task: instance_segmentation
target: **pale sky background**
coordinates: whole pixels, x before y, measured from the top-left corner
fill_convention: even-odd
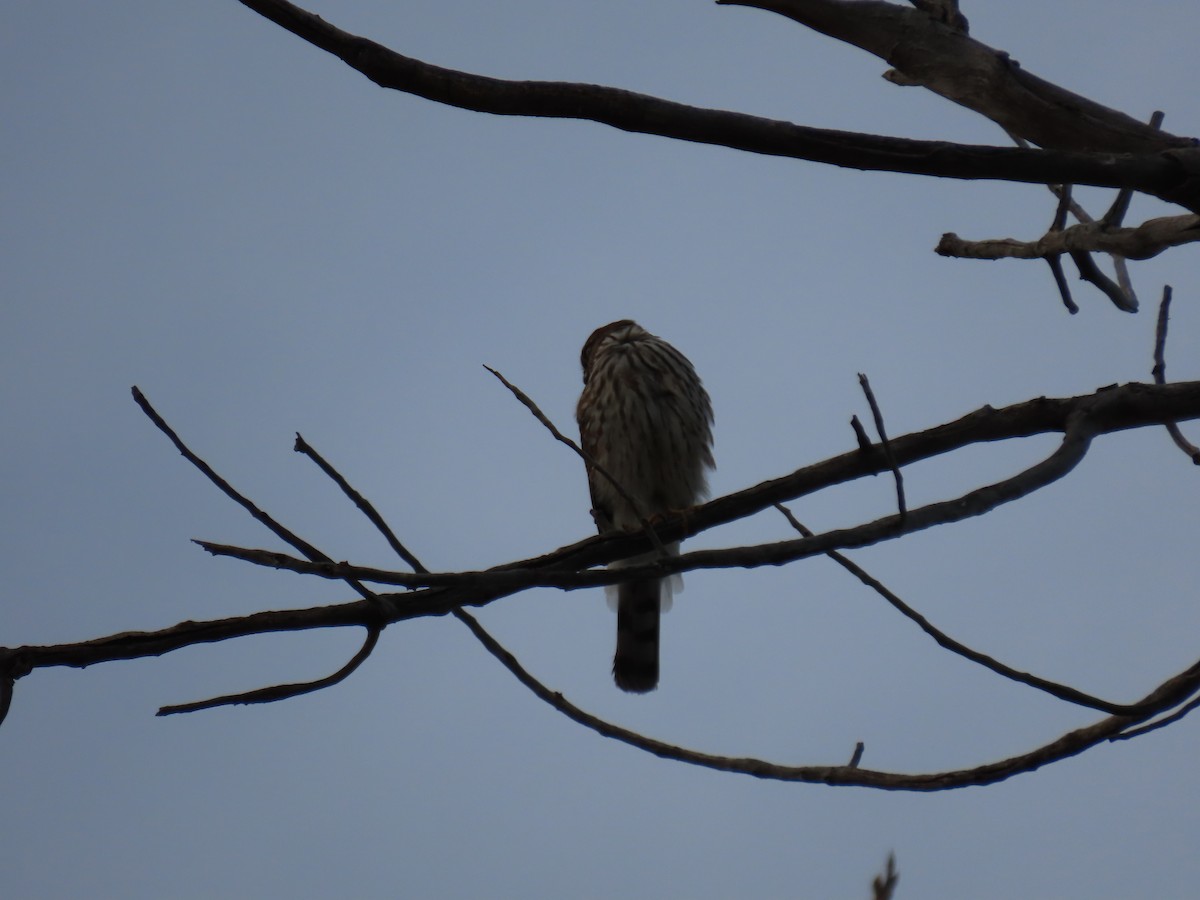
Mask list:
[[[183,461],[129,399],[136,383],[195,450],[245,492],[335,559],[396,566],[375,532],[291,443],[298,430],[368,496],[431,569],[481,568],[568,544],[592,533],[583,470],[481,366],[496,366],[572,431],[580,345],[594,326],[629,316],[681,347],[702,374],[717,409],[715,493],[728,493],[854,447],[849,416],[867,414],[855,373],[868,373],[896,436],[976,409],[1149,378],[1156,301],[1164,281],[1176,287],[1169,375],[1200,379],[1200,275],[1191,246],[1133,268],[1145,310],[1131,317],[1082,284],[1079,316],[1065,314],[1044,264],[948,261],[931,252],[939,236],[1037,238],[1055,211],[1046,189],[864,173],[623,133],[590,123],[489,117],[386,91],[234,2],[9,2],[0,34],[0,257],[0,567],[0,644],[54,643],[351,598],[345,587],[207,557],[189,538],[271,547],[279,544]],[[580,728],[532,697],[451,618],[390,627],[373,656],[346,684],[298,700],[155,719],[158,706],[331,673],[358,648],[358,630],[254,638],[83,670],[38,670],[20,682],[0,740],[0,894],[7,898],[644,897],[863,898],[890,850],[898,854],[901,898],[1191,898],[1200,882],[1199,718],[992,786],[928,795],[764,782],[663,761]],[[648,698],[622,695],[609,677],[615,623],[599,592],[532,591],[481,610],[480,619],[540,678],[588,710],[653,736],[699,749],[798,764],[842,764],[863,740],[866,767],[915,773],[976,765],[1025,751],[1100,717],[1000,679],[943,651],[827,559],[776,570],[694,573],[664,624],[663,686]],[[1133,700],[1198,658],[1198,473],[1158,429],[1103,439],[1070,479],[986,517],[852,555],[952,635],[1013,664],[1119,701]],[[858,131],[1003,144],[999,128],[930,94],[885,83],[881,61],[765,12],[698,2],[323,0],[310,8],[336,24],[433,63],[504,77],[596,81],[691,103]],[[1161,108],[1172,132],[1200,133],[1195,47],[1200,11],[1192,1],[967,2],[974,36],[1009,52],[1031,71],[1142,118]],[[1053,447],[1053,437],[963,453],[907,472],[914,506],[1011,474]],[[815,529],[855,524],[891,510],[893,484],[883,477],[795,503],[796,515]],[[696,549],[789,537],[783,519],[768,514],[693,540]],[[1081,192],[1098,215],[1112,192]],[[1130,220],[1168,210],[1139,199]]]

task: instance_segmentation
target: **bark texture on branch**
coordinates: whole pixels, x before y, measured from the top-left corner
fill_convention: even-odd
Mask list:
[[[1172,247],[1200,241],[1200,216],[1184,215],[1151,219],[1133,228],[1108,228],[1103,221],[1082,223],[1063,229],[1049,232],[1036,241],[1022,241],[1006,238],[1001,239],[965,240],[952,233],[944,234],[935,250],[938,254],[950,257],[991,260],[1005,258],[1037,259],[1070,252],[1102,252],[1129,259],[1148,259]]]
[[[908,83],[918,84],[997,123],[1009,133],[1046,148],[1132,153],[1194,147],[1195,139],[1168,134],[1134,118],[1044,80],[1024,70],[1008,53],[993,48],[922,10],[880,0],[717,0],[718,4],[753,7],[777,13],[824,34],[872,53],[900,71]]]
[[[1119,149],[1091,147],[1087,153],[1074,150],[1038,150],[914,140],[815,128],[733,112],[700,108],[614,88],[580,83],[504,80],[439,67],[400,54],[370,40],[345,32],[285,0],[238,0],[245,5],[304,40],[332,54],[379,85],[465,109],[496,114],[592,120],[628,131],[867,170],[886,171],[966,179],[985,179],[1035,183],[1074,183],[1108,187],[1131,187],[1200,212],[1200,153],[1190,140],[1153,131],[1156,143],[1140,145],[1137,152],[1128,152],[1131,140],[1118,141]],[[829,4],[829,15],[858,16],[857,5]],[[917,10],[907,10],[923,21],[947,29]]]

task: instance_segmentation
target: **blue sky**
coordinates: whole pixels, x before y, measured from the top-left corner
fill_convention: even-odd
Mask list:
[[[273,539],[184,462],[130,401],[136,383],[198,453],[261,505],[334,558],[396,566],[378,535],[291,445],[297,430],[370,498],[431,570],[477,569],[569,544],[592,531],[583,470],[481,366],[495,366],[571,431],[581,343],[596,325],[630,316],[683,349],[703,376],[716,408],[717,495],[853,448],[849,416],[868,414],[855,374],[868,373],[894,435],[944,422],[977,408],[1149,379],[1156,299],[1164,282],[1175,285],[1169,375],[1197,379],[1200,275],[1189,247],[1132,268],[1145,311],[1130,317],[1081,284],[1077,317],[1064,313],[1044,264],[942,260],[931,251],[940,235],[1037,238],[1055,211],[1046,189],[855,172],[622,133],[595,124],[486,117],[386,91],[235,3],[10,2],[0,43],[0,286],[0,564],[6,574],[0,644],[59,643],[201,619],[344,601],[347,588],[207,557],[190,538],[273,548]],[[587,732],[538,702],[448,617],[391,627],[363,668],[340,687],[285,703],[155,719],[158,706],[330,673],[357,649],[358,632],[265,636],[84,670],[39,670],[21,681],[1,736],[0,888],[10,897],[863,897],[890,850],[897,853],[902,897],[1190,897],[1200,876],[1193,783],[1197,720],[989,787],[925,796],[763,782],[668,763]],[[490,606],[479,617],[536,675],[586,709],[655,737],[713,752],[811,764],[843,763],[863,740],[865,767],[915,772],[964,767],[1020,753],[1096,718],[950,657],[826,559],[780,569],[693,573],[665,622],[662,688],[646,698],[621,695],[608,676],[615,623],[599,592],[534,591]],[[1197,474],[1159,429],[1105,438],[1068,480],[989,516],[852,555],[950,634],[1009,663],[1119,701],[1134,699],[1196,659]],[[339,26],[437,64],[506,77],[594,81],[692,103],[848,130],[1003,145],[999,128],[928,93],[887,84],[880,61],[761,11],[685,2],[328,2],[310,8]],[[1042,76],[1141,118],[1161,108],[1172,132],[1197,133],[1193,3],[969,3],[972,33]],[[1017,471],[1053,446],[1047,439],[971,450],[907,472],[910,503],[932,502]],[[815,530],[858,523],[891,510],[892,483],[879,478],[797,502],[795,514]],[[786,522],[766,515],[697,537],[692,547],[786,539]],[[1170,211],[1139,198],[1130,220]],[[1080,191],[1095,214],[1112,192]]]

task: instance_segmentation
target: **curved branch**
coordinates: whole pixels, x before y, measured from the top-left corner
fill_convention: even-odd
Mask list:
[[[579,83],[503,80],[439,67],[400,54],[370,40],[345,32],[285,0],[239,0],[242,4],[313,45],[332,54],[380,86],[460,108],[495,114],[591,120],[627,131],[866,170],[887,171],[966,179],[988,179],[1035,183],[1073,183],[1137,189],[1200,211],[1200,152],[1188,140],[1154,131],[1155,143],[1145,145],[1140,153],[1082,152],[959,145],[946,142],[911,140],[808,127],[734,112],[699,108],[619,89]]]
[[[891,606],[915,624],[941,647],[1010,680],[1029,686],[1070,703],[1115,715],[1128,715],[1143,712],[1134,706],[1114,703],[1076,689],[1014,668],[990,656],[961,643],[936,627],[924,616],[905,602],[884,584],[848,557],[838,551],[826,551],[827,556],[885,599]],[[777,504],[779,510],[796,530],[807,537],[813,537],[814,533],[800,522],[787,507]]]
[[[246,705],[279,701],[310,693],[338,684],[359,668],[375,648],[382,630],[378,624],[372,624],[367,627],[367,634],[363,644],[353,657],[341,668],[329,676],[308,682],[271,686],[237,694],[229,695],[188,703],[161,707],[155,715],[159,716],[186,713],[229,705]]]
[[[991,784],[1077,754],[1127,731],[1132,727],[1187,700],[1200,686],[1200,662],[1167,681],[1136,705],[1146,711],[1137,716],[1112,716],[1087,727],[1068,732],[1057,739],[1024,754],[973,768],[924,774],[906,774],[859,768],[855,766],[786,766],[751,757],[728,757],[699,752],[650,738],[589,714],[537,680],[470,615],[460,610],[454,613],[495,657],[534,694],[568,718],[602,735],[666,759],[717,770],[781,781],[867,787],[886,790],[927,792]]]

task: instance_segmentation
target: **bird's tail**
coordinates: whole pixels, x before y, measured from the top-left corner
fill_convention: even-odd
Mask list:
[[[659,656],[661,597],[664,585],[663,579],[655,578],[621,584],[618,589],[617,606],[617,636],[613,667],[614,681],[621,690],[634,693],[646,693],[656,688],[659,677]]]

